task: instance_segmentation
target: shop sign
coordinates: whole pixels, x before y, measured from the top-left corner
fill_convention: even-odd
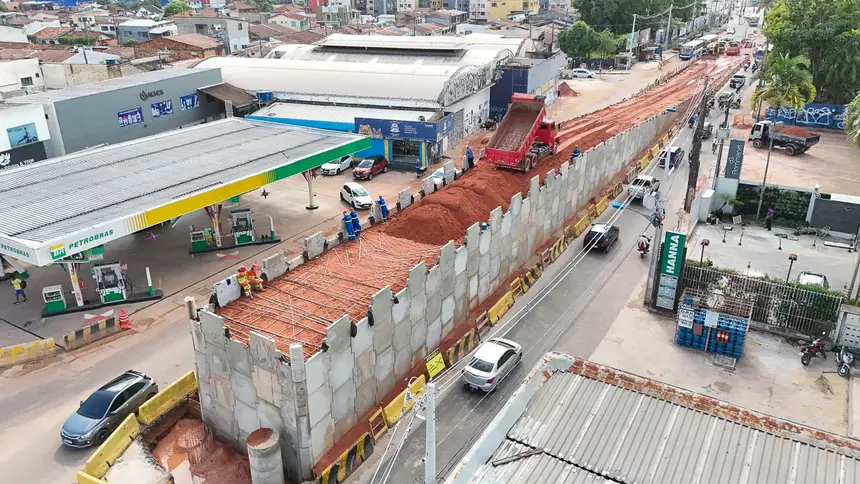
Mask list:
[[[67,244],[59,243],[49,246],[51,258],[55,261],[67,257],[72,253],[80,252],[82,248],[100,241],[106,242],[108,240],[103,240],[113,236],[115,232],[113,228],[108,228],[98,232],[89,234],[75,239]]]
[[[173,114],[173,109],[172,100],[168,99],[168,100],[157,102],[151,104],[151,109],[152,117],[156,118]]]
[[[191,110],[199,105],[199,99],[197,93],[193,93],[185,96],[180,96],[180,105],[181,111]]]
[[[686,236],[681,233],[666,231],[664,238],[659,276],[658,291],[656,305],[662,308],[672,310],[674,309],[675,297],[677,293],[678,282],[682,273],[683,263],[683,258]]]
[[[35,123],[28,123],[28,124],[12,127],[7,129],[7,135],[10,147],[13,148],[39,142],[38,135]]]
[[[120,127],[124,127],[135,124],[142,123],[143,121],[142,109],[139,107],[133,109],[122,111],[118,113],[118,119]]]
[[[369,136],[375,139],[404,140],[426,141],[435,142],[437,139],[438,123],[434,122],[402,121],[367,118],[357,118],[355,120],[355,129],[357,133],[365,136]]]
[[[739,180],[741,172],[744,154],[744,150],[745,142],[742,140],[732,139],[729,144],[728,153],[724,175],[726,178]]]
[[[45,148],[43,142],[37,142],[8,150],[0,153],[0,170],[2,170],[30,164],[47,159]]]
[[[0,254],[8,256],[15,259],[25,260],[29,262],[35,262],[34,251],[27,247],[5,240],[0,240]]]
[[[640,46],[647,45],[650,41],[650,36],[651,32],[650,28],[642,29],[639,33],[638,45]]]

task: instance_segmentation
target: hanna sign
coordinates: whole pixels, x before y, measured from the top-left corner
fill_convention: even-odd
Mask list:
[[[657,307],[674,310],[675,301],[677,292],[678,282],[681,276],[683,265],[684,250],[686,238],[684,234],[667,231],[664,237],[660,267],[658,289],[658,293],[656,303]]]

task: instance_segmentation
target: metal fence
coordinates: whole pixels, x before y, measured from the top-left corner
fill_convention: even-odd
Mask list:
[[[824,292],[798,287],[787,283],[751,277],[720,269],[696,266],[689,263],[685,265],[682,277],[682,288],[690,288],[705,292],[716,298],[725,298],[751,300],[753,304],[751,318],[754,322],[773,327],[778,332],[790,331],[811,335],[816,335],[834,330],[843,298]]]

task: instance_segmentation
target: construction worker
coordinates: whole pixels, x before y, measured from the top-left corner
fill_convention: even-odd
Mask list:
[[[380,210],[380,214],[382,219],[382,222],[386,222],[388,218],[389,212],[385,201],[382,195],[380,195],[377,201]]]
[[[355,240],[355,234],[352,223],[352,219],[349,211],[343,211],[343,219],[342,219],[346,233],[347,238],[350,240]]]
[[[469,168],[473,167],[474,165],[474,154],[472,149],[471,146],[467,145],[466,148],[465,152],[468,163]]]
[[[361,231],[361,226],[358,214],[354,208],[350,213],[351,220],[355,237],[360,237]]]
[[[251,290],[251,286],[247,276],[247,270],[245,266],[242,266],[238,269],[237,280],[242,289],[245,296],[250,297],[252,296]]]
[[[420,178],[423,166],[420,158],[418,158],[417,160],[416,158],[415,168],[416,178]]]
[[[581,156],[581,152],[578,146],[579,145],[575,145],[573,152],[571,154],[571,164],[575,164],[576,159]]]
[[[252,264],[251,268],[246,273],[247,278],[253,290],[260,292],[264,290],[262,278],[258,276],[257,271],[258,267],[256,264]]]

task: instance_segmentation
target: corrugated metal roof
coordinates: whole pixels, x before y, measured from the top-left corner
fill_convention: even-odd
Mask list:
[[[477,33],[464,36],[411,36],[395,37],[379,35],[365,35],[359,36],[340,34],[333,34],[315,43],[327,47],[336,47],[417,50],[445,50],[468,49],[478,46],[505,48],[514,51],[514,55],[519,55],[524,43],[524,39],[506,37],[498,34],[482,33]]]
[[[199,90],[214,97],[223,101],[231,101],[235,107],[241,107],[246,106],[254,102],[255,98],[250,94],[228,83],[223,82],[218,84],[199,88]]]
[[[25,96],[10,98],[6,100],[7,103],[22,104],[45,104],[102,93],[107,91],[148,84],[174,78],[197,75],[196,69],[166,69],[147,72],[130,76],[114,78],[94,83],[77,86],[59,90],[52,90]]]
[[[472,68],[465,66],[412,65],[345,62],[322,62],[291,60],[264,59],[237,57],[210,57],[200,62],[195,68],[220,68],[224,81],[248,91],[270,90],[280,93],[338,96],[355,96],[367,98],[421,100],[437,102],[441,99],[447,82],[455,76]]]
[[[549,484],[615,484],[610,481],[596,474],[580,468],[546,453],[519,458],[510,462],[494,464],[488,463],[482,470],[481,474],[471,481],[476,484],[506,484],[510,483]],[[536,449],[508,440],[502,444],[493,457],[494,461],[526,453]]]
[[[304,120],[346,123],[354,124],[354,118],[358,117],[404,121],[420,121],[421,115],[426,120],[430,120],[436,113],[432,111],[414,111],[343,106],[318,105],[295,103],[275,103],[252,114],[252,116],[271,118],[284,118]]]
[[[544,467],[553,472],[559,472],[559,461],[619,483],[654,484],[720,484],[737,483],[760,484],[823,484],[860,482],[860,461],[848,454],[842,454],[822,442],[821,446],[773,434],[588,377],[558,370],[535,392],[522,415],[510,430],[492,460],[512,454],[511,443],[521,444],[520,449],[544,449],[539,459],[532,457],[529,471],[505,480],[487,480],[495,475],[491,463],[485,464],[470,483],[500,483],[571,482],[566,480],[535,481],[532,477]],[[527,462],[514,464],[519,467],[528,466]]]
[[[266,57],[275,59],[312,61],[323,62],[354,62],[367,63],[419,65],[471,65],[478,66],[514,56],[513,50],[505,48],[477,48],[464,51],[458,55],[411,55],[407,54],[399,55],[369,51],[365,52],[334,52],[322,49],[315,45],[295,44],[288,44],[273,48]]]
[[[0,172],[0,230],[2,234],[41,243],[102,223],[123,218],[173,202],[192,193],[201,192],[293,163],[307,156],[353,142],[361,137],[351,134],[231,118],[85,152],[51,159],[43,162]]]

